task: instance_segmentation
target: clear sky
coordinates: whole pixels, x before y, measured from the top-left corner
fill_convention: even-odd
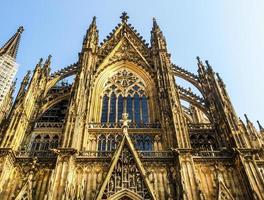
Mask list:
[[[32,0],[1,0],[0,15],[0,44],[3,45],[21,24],[25,28],[20,45],[17,61],[21,66],[17,75],[19,84],[28,69],[33,69],[41,56],[45,58],[52,53],[52,72],[77,61],[78,55],[80,51],[83,37],[91,21],[93,16],[97,16],[97,21],[101,42],[120,21],[119,17],[123,11],[127,11],[130,17],[129,21],[145,39],[149,42],[153,16],[156,18],[167,40],[168,48],[172,56],[172,62],[192,72],[197,72],[196,56],[200,56],[203,60],[208,59],[215,71],[219,72],[226,84],[230,96],[237,113],[241,118],[245,112],[252,121],[260,120],[264,125],[264,109],[262,102],[264,95],[263,89],[264,57],[264,0],[185,0],[110,0]]]

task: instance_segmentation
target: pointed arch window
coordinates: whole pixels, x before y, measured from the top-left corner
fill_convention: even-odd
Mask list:
[[[124,96],[120,95],[118,97],[118,119],[121,119],[122,118],[122,114],[124,110],[123,111],[124,106],[123,102],[124,103],[123,97]]]
[[[47,134],[38,134],[38,135],[34,137],[31,143],[31,151],[49,151],[49,149],[53,148],[57,148],[59,144],[59,135],[51,136]]]
[[[109,118],[109,122],[116,122],[116,94],[114,93],[112,93],[110,99],[110,109]]]
[[[102,122],[107,122],[108,118],[107,115],[108,117],[108,103],[109,99],[106,93],[103,98],[102,112],[101,119]]]
[[[101,120],[102,123],[118,123],[122,117],[122,112],[127,112],[129,116],[133,123],[137,124],[136,127],[140,127],[139,124],[148,123],[149,121],[149,113],[148,98],[146,92],[145,86],[141,80],[136,76],[132,73],[127,71],[128,70],[124,70],[119,72],[115,75],[109,79],[105,86],[103,93],[102,103]]]

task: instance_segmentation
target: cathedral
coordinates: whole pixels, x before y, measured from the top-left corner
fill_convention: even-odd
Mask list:
[[[167,47],[166,40],[157,22],[154,18],[149,45],[128,21],[128,15],[124,12],[119,23],[100,45],[95,16],[84,37],[81,50],[77,62],[52,73],[51,66],[51,56],[38,62],[32,72],[28,72],[22,81],[16,96],[13,100],[14,85],[11,89],[1,105],[0,126],[0,200],[6,200],[252,200],[264,200],[264,128],[260,125],[257,130],[247,116],[244,123],[237,115],[232,105],[223,81],[208,62],[197,57],[197,72],[193,73],[172,63]],[[195,90],[182,87],[176,80],[184,80],[192,85]],[[17,43],[13,42],[10,48],[17,49]],[[72,80],[71,84],[64,80]]]

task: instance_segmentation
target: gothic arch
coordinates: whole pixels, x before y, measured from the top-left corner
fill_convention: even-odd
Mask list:
[[[191,98],[186,95],[180,94],[180,99],[185,101],[195,106],[203,112],[211,122],[210,118],[211,120],[209,113],[208,114],[208,109],[203,105],[199,102],[194,100],[194,99]]]
[[[45,90],[45,94],[44,92],[45,96],[51,88],[56,85],[56,83],[63,79],[64,79],[73,75],[77,73],[78,67],[77,63],[75,63],[73,64],[68,66],[62,69],[51,74],[49,77],[50,78],[48,82],[47,81],[47,85]]]
[[[201,85],[199,81],[199,77],[196,75],[182,68],[175,65],[172,65],[172,69],[173,69],[174,76],[181,78],[186,81],[188,82],[198,89],[203,96],[203,91]]]
[[[126,189],[124,189],[120,191],[113,195],[109,198],[107,199],[110,200],[122,200],[128,198],[126,199],[137,200],[143,200],[141,196],[140,196],[134,192],[130,190]]]
[[[149,98],[149,110],[152,110],[157,105],[156,98],[154,98],[157,94],[157,92],[155,88],[155,84],[149,73],[145,71],[142,67],[135,64],[131,62],[125,61],[120,61],[122,62],[115,63],[99,71],[98,75],[97,75],[93,85],[93,90],[91,100],[91,104],[90,117],[93,121],[98,122],[100,121],[101,112],[100,114],[102,108],[101,101],[102,95],[105,88],[105,84],[107,83],[108,79],[116,74],[121,70],[127,70],[127,71],[132,73],[139,78],[146,87],[145,88]],[[150,122],[152,122],[156,120],[158,115],[158,112],[150,112]]]
[[[49,101],[42,105],[42,107],[41,107],[38,115],[37,118],[38,119],[48,110],[57,104],[64,100],[69,99],[71,93],[70,92],[70,91],[62,95],[57,97],[58,98],[55,98],[50,101]]]

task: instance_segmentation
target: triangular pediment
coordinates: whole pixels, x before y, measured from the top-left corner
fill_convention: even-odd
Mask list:
[[[135,47],[138,52],[146,61],[148,64],[151,60],[150,56],[150,52],[148,46],[139,34],[138,34],[134,31],[132,26],[127,24],[128,23],[122,22],[124,23],[119,24],[107,38],[104,42],[105,43],[102,43],[98,53],[99,55],[99,61],[100,63],[104,61],[107,56],[112,52],[124,37],[126,37],[130,42]]]
[[[226,186],[222,180],[219,180],[218,193],[218,200],[234,200],[234,199],[229,190]]]
[[[109,54],[102,62],[100,66],[100,67],[104,68],[102,67],[112,64],[116,62],[123,61],[129,61],[135,63],[140,66],[145,67],[150,69],[150,66],[148,62],[145,58],[133,43],[125,36],[118,42],[118,43],[115,47]]]
[[[146,173],[141,162],[132,142],[128,135],[124,135],[124,136],[120,145],[116,151],[114,156],[110,167],[104,182],[103,183],[97,197],[97,200],[112,199],[114,195],[118,193],[123,194],[128,194],[121,191],[130,191],[138,196],[138,199],[154,200],[156,199],[150,184],[146,177]]]

